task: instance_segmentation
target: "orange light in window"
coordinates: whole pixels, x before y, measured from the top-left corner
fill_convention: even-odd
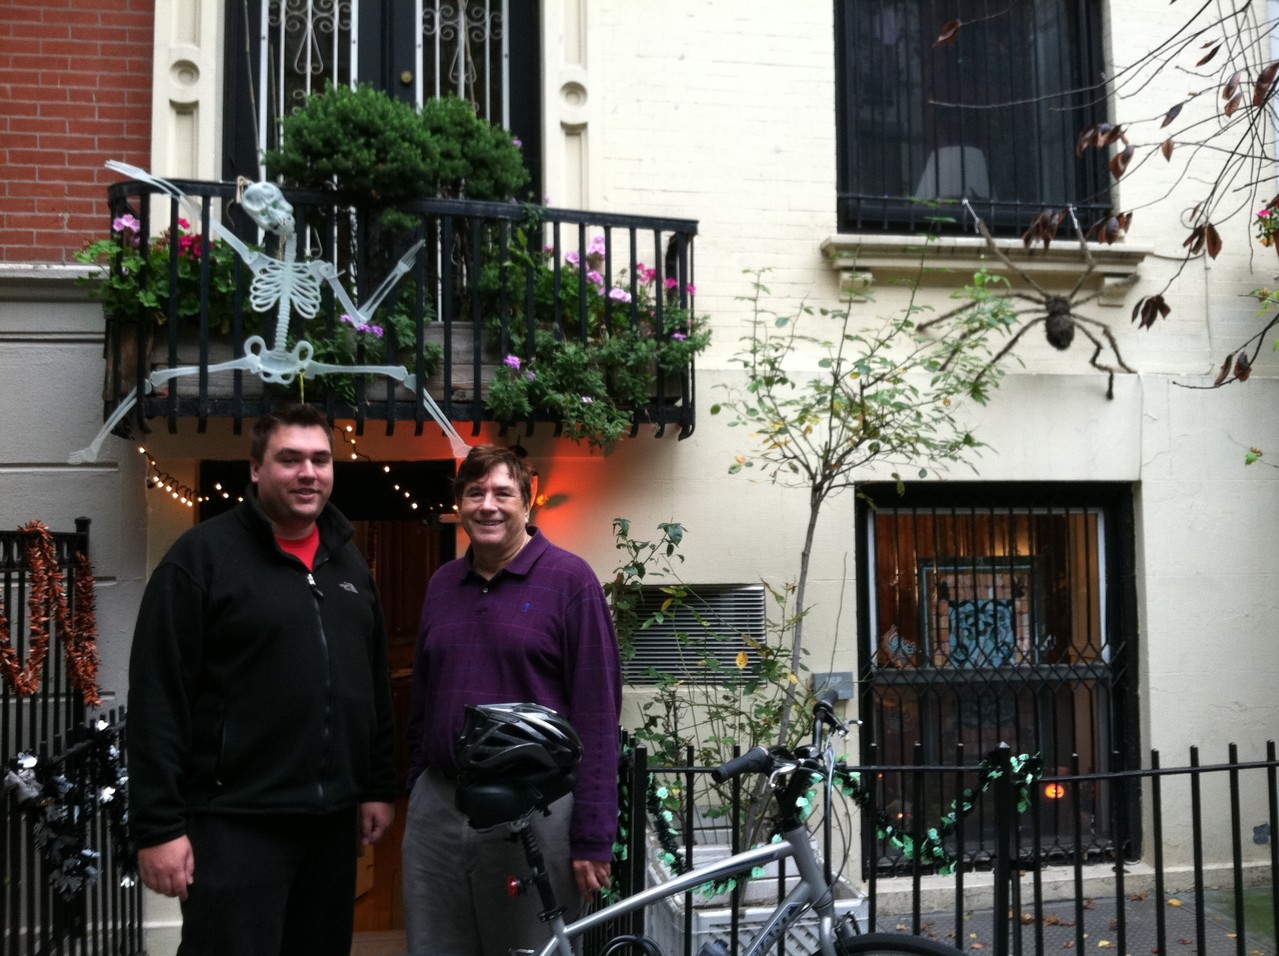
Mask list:
[[[1065,798],[1066,794],[1066,789],[1061,783],[1050,783],[1045,785],[1044,790],[1044,795],[1047,799],[1056,800]]]

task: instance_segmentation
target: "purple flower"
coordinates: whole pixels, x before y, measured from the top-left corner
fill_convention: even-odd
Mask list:
[[[614,287],[608,291],[609,298],[622,303],[628,303],[632,301],[632,295],[626,290],[619,287]]]
[[[580,263],[580,254],[576,251],[570,251],[565,254],[565,260],[571,265],[577,267]]]
[[[136,235],[140,233],[141,225],[138,219],[130,214],[123,214],[113,220],[112,227],[113,231],[120,233],[131,232]]]
[[[515,147],[520,148],[523,146],[522,141],[518,137],[512,136],[512,143]]]
[[[503,359],[503,364],[513,369],[518,370],[521,366],[521,361],[519,357],[513,354],[509,354]]]
[[[671,339],[677,341],[685,341],[688,337],[685,333],[679,332],[673,332],[671,335]]]
[[[373,334],[376,338],[381,339],[384,335],[384,329],[379,325],[368,325],[364,327],[363,331],[367,331]]]
[[[536,378],[535,372],[530,369],[526,373],[528,382],[534,381]]]
[[[594,400],[592,396],[582,396],[581,401],[585,404],[591,404]]]
[[[603,255],[606,251],[606,241],[604,235],[600,234],[595,236],[591,241],[588,251],[588,255]]]
[[[589,270],[587,274],[586,278],[599,289],[603,292],[604,284],[604,280],[602,275],[596,270]]]

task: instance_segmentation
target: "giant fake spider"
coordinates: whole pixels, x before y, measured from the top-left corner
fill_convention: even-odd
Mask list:
[[[1050,293],[1000,249],[983,221],[965,198],[962,203],[973,219],[990,252],[1033,290],[1033,294],[1011,290],[994,294],[997,298],[1031,303],[1036,307],[1020,313],[1029,318],[1004,346],[987,364],[986,369],[994,367],[1008,355],[1031,328],[1043,323],[1047,341],[1056,349],[1064,351],[1070,347],[1077,332],[1083,335],[1094,347],[1088,363],[1108,375],[1107,398],[1113,399],[1115,372],[1135,373],[1122,357],[1116,340],[1108,325],[1099,320],[1078,314],[1078,309],[1099,297],[1103,289],[1080,295],[1097,265],[1089,250],[1087,239],[1071,207],[1056,213],[1041,212],[1022,238],[1028,249],[1037,241],[1043,241],[1046,250],[1060,226],[1068,217],[1074,228],[1086,266],[1071,290],[1065,294]],[[963,315],[980,304],[975,300],[918,325],[918,330],[922,332]],[[1102,241],[1111,242],[1126,228],[1131,216],[1127,215],[1102,223],[1099,234]],[[1113,365],[1099,361],[1102,351],[1108,348],[1113,357]],[[977,332],[964,332],[960,341]]]

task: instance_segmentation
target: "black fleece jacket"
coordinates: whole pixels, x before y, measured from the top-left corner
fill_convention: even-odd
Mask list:
[[[353,527],[330,504],[318,520],[321,539],[313,572],[280,548],[253,490],[235,510],[194,527],[175,543],[149,581],[140,608],[131,652],[127,736],[131,831],[139,847],[155,846],[184,834],[189,814],[322,814],[361,802],[394,800],[393,725],[385,631],[380,601],[367,563],[351,541]]]

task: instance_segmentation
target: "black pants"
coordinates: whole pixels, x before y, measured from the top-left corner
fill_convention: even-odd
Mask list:
[[[359,830],[355,808],[326,816],[239,816],[208,814],[192,816],[188,829],[194,855],[194,879],[182,908],[183,924],[179,956],[349,956],[352,942],[356,851]]]

